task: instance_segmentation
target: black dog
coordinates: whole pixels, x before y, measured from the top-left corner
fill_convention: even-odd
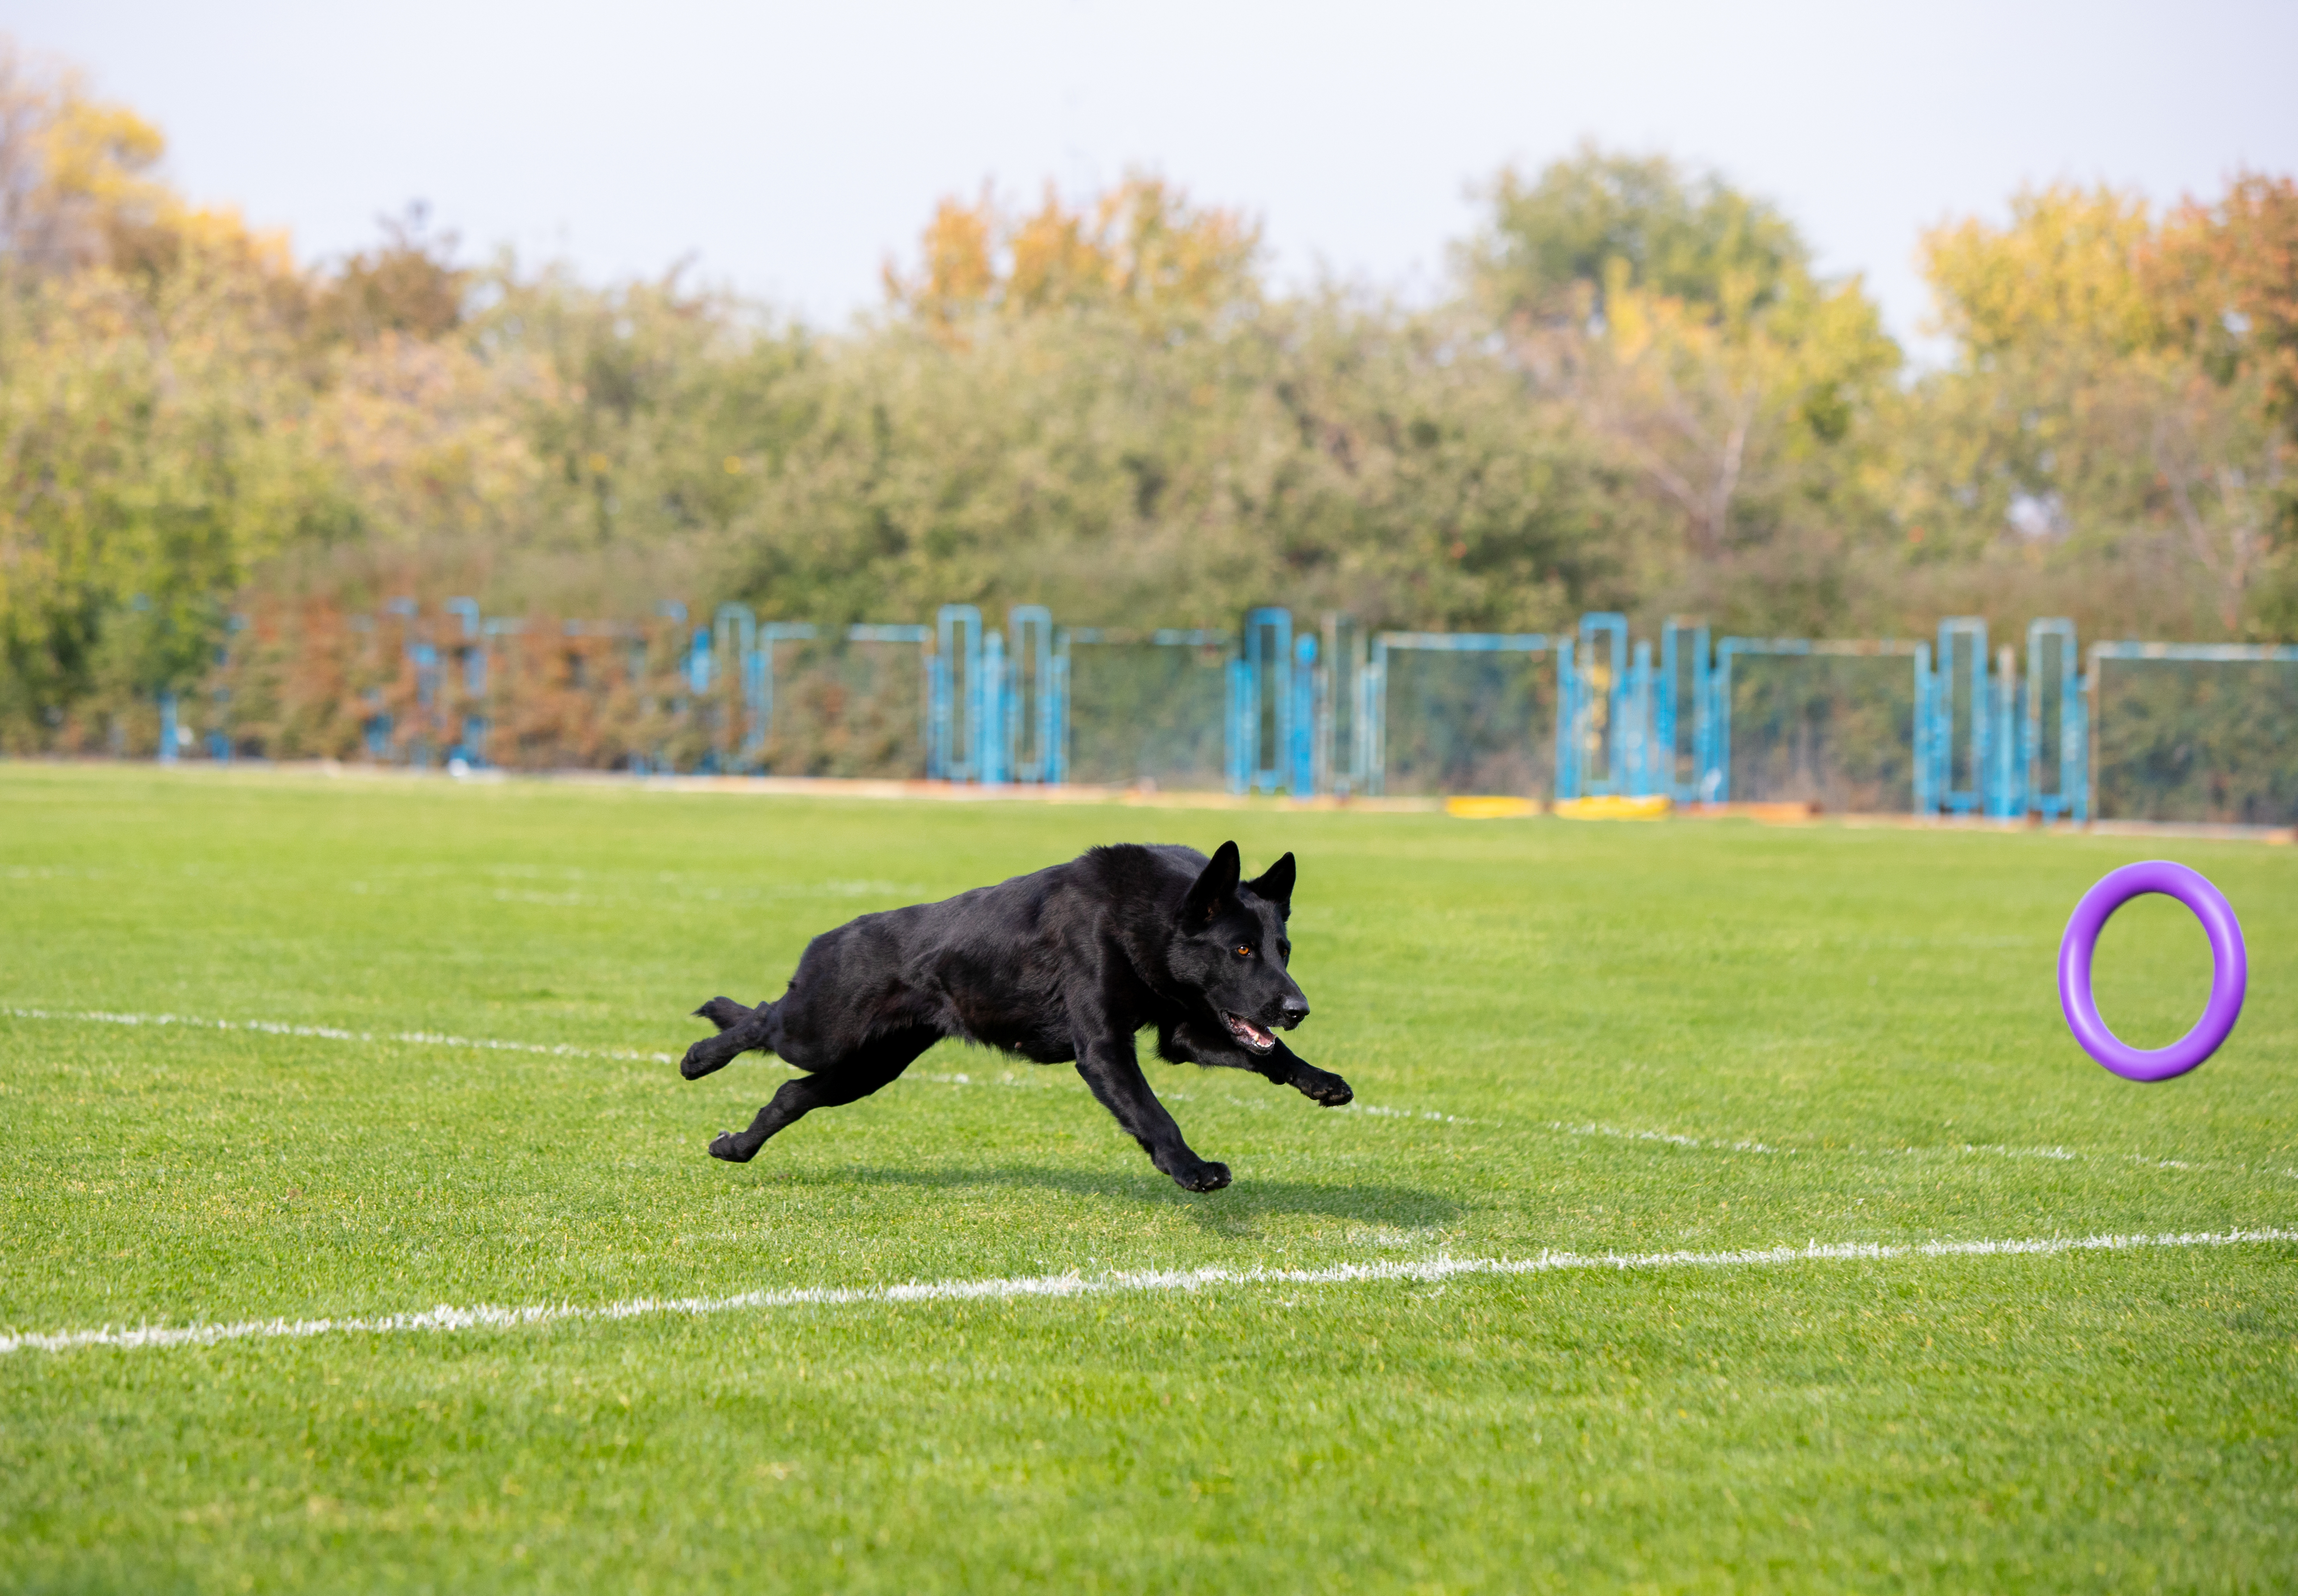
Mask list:
[[[1296,1057],[1274,1033],[1306,1018],[1310,1005],[1286,971],[1292,947],[1285,933],[1296,870],[1289,852],[1259,878],[1242,883],[1237,846],[1227,841],[1210,858],[1184,847],[1126,845],[1094,848],[1078,859],[937,903],[868,914],[812,939],[783,997],[754,1009],[719,996],[696,1012],[722,1033],[692,1045],[680,1068],[689,1080],[714,1072],[749,1049],[767,1049],[810,1074],[786,1082],[743,1133],[722,1132],[708,1151],[727,1162],[748,1162],[768,1139],[813,1109],[852,1103],[889,1083],[938,1038],[955,1036],[1046,1063],[1073,1062],[1088,1086],[1159,1168],[1188,1190],[1214,1190],[1230,1184],[1229,1169],[1192,1153],[1136,1062],[1135,1033],[1153,1025],[1162,1058],[1249,1070],[1333,1107],[1352,1100],[1348,1084]]]

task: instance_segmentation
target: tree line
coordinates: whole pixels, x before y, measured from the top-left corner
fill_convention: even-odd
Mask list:
[[[743,600],[765,616],[826,622],[920,619],[942,602],[1041,603],[1078,625],[1220,625],[1258,602],[1346,611],[1371,625],[1543,630],[1595,607],[1775,634],[1926,633],[1940,614],[2072,615],[2087,635],[2246,638],[2298,634],[2298,192],[2287,176],[2237,172],[2219,194],[2160,208],[2112,187],[2043,186],[2013,196],[2009,221],[1949,220],[1919,242],[1948,358],[1913,366],[1858,278],[1822,276],[1792,218],[1681,161],[1591,147],[1492,179],[1442,303],[1412,306],[1342,282],[1280,292],[1254,220],[1144,173],[1087,197],[952,196],[926,220],[913,258],[888,265],[883,304],[839,328],[816,327],[678,273],[607,285],[501,254],[475,260],[412,210],[350,257],[317,262],[161,180],[160,132],[65,70],[0,47],[0,748],[98,747],[106,716],[202,678],[235,612],[264,603],[357,610],[469,593],[492,615],[646,616],[663,600]]]

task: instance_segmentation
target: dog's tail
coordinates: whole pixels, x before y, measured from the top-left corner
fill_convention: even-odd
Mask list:
[[[722,1033],[743,1020],[752,1017],[757,1011],[726,996],[722,996],[712,998],[694,1012],[696,1016],[709,1020]]]
[[[703,1005],[694,1013],[713,1022],[718,1029],[718,1035],[694,1042],[681,1062],[681,1074],[687,1079],[695,1079],[721,1069],[745,1052],[755,1048],[770,1050],[773,1004],[766,1004],[752,1008],[721,996]]]

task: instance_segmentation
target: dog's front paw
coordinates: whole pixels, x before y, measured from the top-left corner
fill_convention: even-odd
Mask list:
[[[698,1041],[690,1047],[680,1064],[680,1071],[684,1079],[692,1080],[707,1075],[725,1066],[734,1055],[719,1047],[715,1038]]]
[[[1303,1095],[1323,1106],[1336,1107],[1346,1105],[1353,1100],[1353,1091],[1345,1080],[1336,1075],[1320,1071],[1305,1071],[1297,1076],[1294,1083]]]
[[[1173,1178],[1184,1189],[1199,1192],[1219,1190],[1231,1184],[1231,1172],[1226,1164],[1215,1162],[1205,1162],[1175,1173]]]
[[[711,1156],[731,1162],[746,1163],[755,1157],[756,1149],[753,1148],[746,1151],[740,1145],[734,1132],[723,1130],[709,1145],[708,1151]]]

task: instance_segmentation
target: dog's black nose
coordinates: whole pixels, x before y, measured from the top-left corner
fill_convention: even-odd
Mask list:
[[[1284,1023],[1289,1026],[1296,1025],[1307,1017],[1311,1010],[1304,998],[1294,996],[1284,1000],[1281,1005],[1281,1013]]]

